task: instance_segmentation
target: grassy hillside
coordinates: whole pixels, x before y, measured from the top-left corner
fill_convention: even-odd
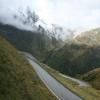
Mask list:
[[[79,74],[83,74],[88,72],[96,68],[100,68],[99,65],[100,67],[100,28],[86,32],[82,33],[78,36],[72,41],[71,42],[66,44],[63,48],[59,49],[58,50],[49,52],[47,56],[45,61],[43,62],[45,63],[52,67],[52,68],[56,68],[54,69],[58,70],[63,73],[66,74],[73,76],[77,76]]]
[[[60,49],[55,51],[51,51],[48,55],[45,61],[43,62],[45,63],[52,67],[53,68],[60,71],[61,72],[65,74],[67,74],[73,76],[77,76],[79,74],[83,74],[87,72],[96,68],[99,68],[96,66],[100,66],[100,48],[98,47],[90,47],[86,45],[71,44],[67,44],[62,48]]]
[[[100,89],[100,68],[98,68],[96,69],[91,71],[84,75],[83,76],[83,80],[87,81],[92,84],[93,87],[97,89]]]
[[[40,80],[36,74],[33,69],[24,58],[17,53],[16,49],[9,44],[6,40],[1,37],[0,38],[0,100],[56,100],[56,99],[48,90]]]

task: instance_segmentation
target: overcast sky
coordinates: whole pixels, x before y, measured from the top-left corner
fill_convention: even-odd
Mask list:
[[[12,21],[12,15],[13,13],[17,13],[18,9],[25,11],[27,7],[28,6],[37,13],[40,17],[42,19],[47,23],[50,24],[57,24],[61,26],[63,26],[67,28],[82,28],[99,27],[100,25],[100,0],[0,0],[0,16],[3,18],[1,19],[7,22]],[[5,20],[6,19],[8,20]]]

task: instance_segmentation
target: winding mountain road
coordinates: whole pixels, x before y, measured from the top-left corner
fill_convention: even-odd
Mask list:
[[[31,55],[27,53],[24,53],[25,56],[29,62],[31,64],[38,75],[39,77],[51,92],[60,100],[81,100],[83,99],[73,93],[68,89],[66,88],[54,78],[43,69],[40,64],[39,65],[35,58]]]

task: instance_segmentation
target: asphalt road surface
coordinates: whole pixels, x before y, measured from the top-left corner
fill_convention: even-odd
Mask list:
[[[50,91],[60,100],[82,100],[82,98],[80,98],[80,97],[76,95],[68,89],[66,88],[54,78],[43,69],[40,64],[38,64],[36,60],[31,54],[25,53],[24,53],[26,57],[30,64],[31,64],[38,75],[39,77]]]

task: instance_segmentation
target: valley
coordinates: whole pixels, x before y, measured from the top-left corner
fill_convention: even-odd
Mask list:
[[[100,13],[99,15],[100,9],[100,1],[98,0],[40,0],[0,0],[0,100],[100,100]]]
[[[44,67],[43,68],[52,76],[67,88],[74,93],[80,97],[86,100],[99,100],[100,96],[99,94],[100,92],[100,87],[99,82],[100,84],[99,75],[100,57],[99,49],[100,51],[99,42],[99,32],[97,35],[97,33],[99,29],[95,30],[93,30],[94,33],[91,33],[92,31],[88,32],[86,35],[89,35],[91,38],[91,42],[87,40],[88,38],[89,40],[88,36],[85,37],[85,32],[80,38],[80,36],[76,36],[78,37],[72,39],[70,42],[64,43],[65,45],[62,46],[61,40],[57,40],[56,37],[54,41],[52,38],[50,38],[45,32],[44,34],[40,32],[41,33],[28,31],[18,29],[12,26],[0,24],[0,35],[7,39],[14,47],[21,51],[27,52],[32,54],[37,59],[42,63],[44,63],[43,65]],[[78,78],[87,82],[88,82],[89,86],[82,86],[78,84],[81,82],[76,79],[71,79],[71,77]],[[82,41],[82,37],[86,39],[85,41],[85,42]],[[96,42],[92,39],[95,37]],[[93,36],[90,36],[90,34],[94,34]],[[84,81],[83,84],[85,84]],[[49,67],[46,66],[48,65]]]

